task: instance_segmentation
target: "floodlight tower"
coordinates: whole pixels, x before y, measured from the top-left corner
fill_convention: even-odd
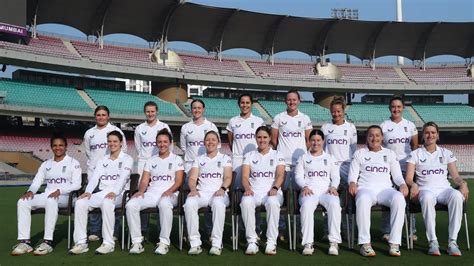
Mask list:
[[[331,17],[337,19],[357,20],[359,19],[359,13],[358,9],[340,8],[332,8],[331,11]],[[348,55],[346,55],[346,63],[349,64],[350,64],[350,56]]]
[[[401,22],[403,21],[402,14],[402,0],[396,0],[396,20],[397,22]],[[398,66],[399,65],[403,65],[404,63],[404,58],[402,56],[398,56],[397,59]]]

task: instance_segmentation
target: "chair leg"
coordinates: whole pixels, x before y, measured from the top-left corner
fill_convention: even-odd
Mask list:
[[[122,215],[122,238],[121,249],[124,250],[125,246],[125,217],[126,216]]]
[[[291,251],[293,247],[292,242],[292,235],[291,220],[289,212],[287,215],[287,219],[288,223],[287,224],[289,236],[289,248]]]
[[[179,235],[179,248],[180,252],[182,251],[183,243],[183,225],[182,216],[180,215],[178,215],[178,225],[179,229],[178,227]]]
[[[406,212],[404,216],[405,224],[405,229],[407,246],[407,250],[410,250],[410,243],[409,238],[408,227],[410,227],[410,223],[409,225],[407,217]]]
[[[235,245],[235,216],[236,215],[232,214],[231,218],[232,222],[231,220],[232,224],[232,246],[234,252],[236,250]]]
[[[468,227],[467,215],[468,214],[464,213],[465,230],[466,234],[467,248],[469,251],[470,249],[470,240],[469,236]]]
[[[355,224],[356,224],[355,220],[355,216],[354,214],[351,214],[352,216],[351,234],[351,249],[354,249],[355,235]]]
[[[240,224],[239,220],[240,222],[239,218],[240,219],[239,215],[236,215],[236,231],[235,240],[236,246],[236,250],[238,250],[239,246],[239,222]]]
[[[68,215],[68,235],[67,239],[68,243],[67,245],[68,249],[69,250],[71,246],[71,215]]]
[[[414,216],[414,214],[412,213],[410,213],[410,224],[409,228],[410,232],[410,238],[409,242],[410,248],[412,251],[414,247],[413,236],[412,238],[413,234],[413,229],[411,224],[413,220]]]
[[[297,235],[296,231],[297,223],[297,216],[295,213],[293,216],[293,248],[294,252],[296,249],[297,243],[296,245],[297,239]]]
[[[349,214],[347,213],[345,214],[346,224],[346,234],[348,247],[350,250],[351,246],[351,238],[349,224]]]

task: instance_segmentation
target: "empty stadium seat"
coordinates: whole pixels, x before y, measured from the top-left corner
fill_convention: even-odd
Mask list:
[[[472,124],[474,120],[474,108],[467,105],[457,104],[428,104],[426,105],[413,105],[414,109],[422,119],[426,122],[431,121],[435,122],[439,124]]]

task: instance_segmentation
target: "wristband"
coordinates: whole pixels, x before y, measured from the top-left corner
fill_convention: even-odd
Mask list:
[[[274,186],[271,188],[278,191],[280,189],[276,186]]]
[[[221,186],[221,187],[220,190],[221,188],[224,192],[228,192],[228,188],[227,188],[223,186]]]

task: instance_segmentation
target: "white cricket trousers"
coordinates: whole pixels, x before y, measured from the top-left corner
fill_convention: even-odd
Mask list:
[[[266,192],[258,192],[254,191],[254,196],[243,196],[240,204],[241,208],[242,218],[245,227],[247,242],[250,243],[257,243],[257,234],[255,229],[256,225],[255,216],[255,210],[257,206],[264,205],[266,210],[267,230],[266,234],[267,240],[267,245],[276,245],[277,241],[278,233],[278,227],[280,215],[280,208],[283,202],[283,195],[280,189],[277,195],[273,196],[268,196]]]
[[[132,243],[140,243],[144,240],[141,231],[141,218],[140,211],[149,208],[159,208],[159,213],[160,227],[161,229],[159,238],[160,242],[170,246],[170,237],[173,219],[173,209],[177,204],[177,195],[174,194],[170,197],[162,197],[162,193],[167,190],[152,189],[144,193],[143,197],[134,198],[130,199],[126,205],[126,212],[127,220],[131,236]]]
[[[235,174],[235,178],[233,182],[233,189],[242,188],[242,170],[243,158],[237,158],[235,157],[232,159],[233,171]]]
[[[56,199],[47,197],[53,192],[49,191],[41,194],[35,194],[32,199],[25,200],[19,199],[17,203],[18,239],[19,240],[30,240],[31,220],[31,210],[33,210],[41,208],[45,208],[44,227],[44,240],[53,240],[53,235],[55,228],[58,216],[58,209],[67,206],[69,197],[69,194],[61,195]]]
[[[102,231],[103,243],[105,243],[113,246],[115,244],[113,236],[115,221],[115,208],[121,206],[123,194],[120,194],[116,196],[115,202],[109,199],[105,199],[105,196],[110,192],[104,191],[100,191],[91,195],[90,199],[83,198],[76,201],[75,206],[74,232],[73,236],[75,244],[83,244],[87,242],[87,220],[89,211],[90,211],[96,208],[100,208],[102,216]]]
[[[371,207],[377,204],[385,206],[390,208],[390,227],[391,229],[388,243],[401,245],[402,230],[403,228],[406,203],[402,193],[392,188],[390,188],[379,190],[372,188],[360,188],[357,192],[355,202],[356,200],[356,220],[358,228],[358,245],[371,243],[370,229],[371,221]]]
[[[320,203],[327,211],[327,220],[329,232],[328,237],[330,243],[342,243],[340,230],[341,224],[341,209],[339,197],[323,192],[322,193],[318,193],[308,196],[300,196],[299,202],[300,202],[301,227],[302,237],[302,245],[308,244],[314,242],[314,212]]]
[[[199,191],[200,196],[187,197],[184,207],[186,221],[191,247],[196,247],[202,244],[199,231],[199,209],[205,207],[211,207],[212,215],[212,225],[211,240],[212,246],[220,248],[222,247],[222,240],[224,227],[226,207],[229,205],[229,198],[227,193],[222,196],[214,196],[214,192],[207,192]]]
[[[436,231],[436,214],[435,205],[438,203],[448,206],[448,218],[449,224],[448,229],[449,239],[457,240],[457,237],[462,223],[463,205],[464,198],[460,192],[453,188],[449,187],[449,188],[434,189],[428,188],[421,188],[419,194],[419,200],[421,205],[423,217],[426,229],[426,235],[428,240],[431,241],[437,240]]]

